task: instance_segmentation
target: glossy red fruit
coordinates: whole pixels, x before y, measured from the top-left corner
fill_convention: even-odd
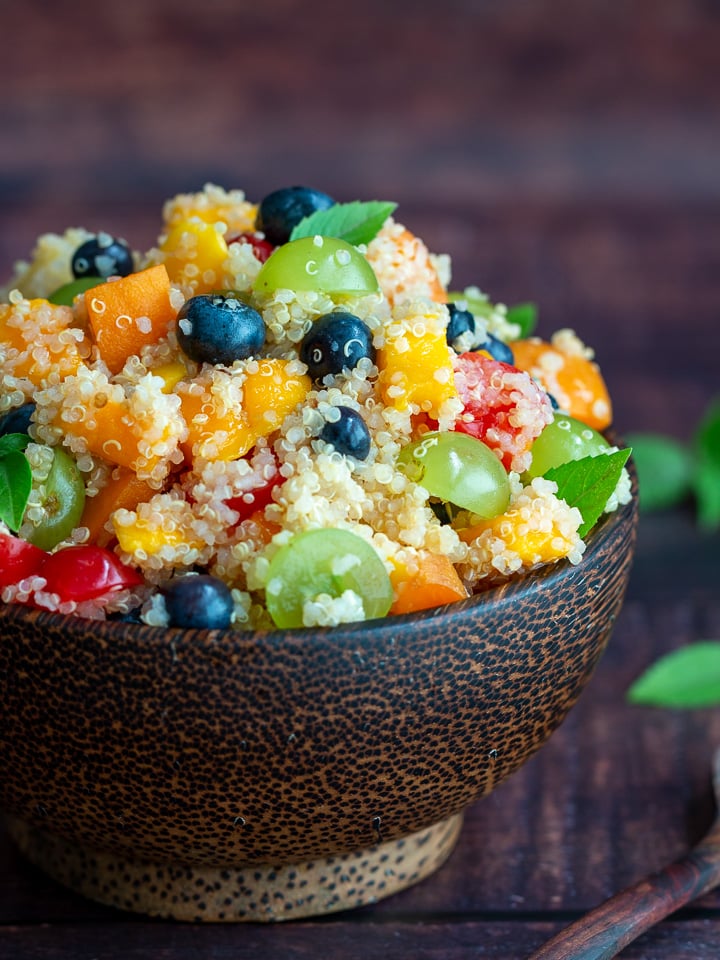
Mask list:
[[[273,501],[272,492],[276,487],[283,483],[285,478],[277,471],[266,484],[254,488],[239,496],[231,498],[225,501],[230,508],[239,513],[238,523],[247,519],[258,510],[264,510],[267,505]]]
[[[7,534],[0,534],[0,587],[16,584],[38,572],[47,556],[43,550],[18,537]]]
[[[65,548],[47,556],[39,571],[47,582],[45,590],[58,595],[62,601],[74,601],[78,602],[96,598],[105,594],[141,584],[144,580],[135,569],[122,563],[114,553],[104,548],[92,545],[78,545]]]

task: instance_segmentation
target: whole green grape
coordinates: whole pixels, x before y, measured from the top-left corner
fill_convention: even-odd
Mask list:
[[[609,449],[610,445],[600,433],[578,420],[567,415],[556,413],[552,422],[545,427],[530,448],[532,464],[522,477],[526,481],[545,474],[550,468],[588,456],[595,456]]]

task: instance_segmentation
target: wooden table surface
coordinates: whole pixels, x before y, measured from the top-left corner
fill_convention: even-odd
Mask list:
[[[594,346],[612,392],[619,431],[659,430],[686,440],[711,396],[720,393],[720,13],[711,0],[574,0],[443,0],[345,5],[295,0],[253,4],[228,0],[126,0],[121,5],[5,0],[0,79],[0,277],[8,275],[14,259],[28,254],[37,233],[77,224],[114,231],[141,247],[153,243],[161,200],[210,180],[245,189],[252,200],[281,185],[308,182],[344,200],[375,197],[400,201],[399,218],[437,250],[452,253],[456,287],[476,282],[498,300],[538,302],[541,334],[569,325]],[[699,638],[720,638],[720,536],[698,533],[690,507],[642,518],[637,557],[626,603],[606,655],[578,705],[546,746],[494,794],[468,809],[460,844],[440,873],[373,908],[277,926],[200,926],[154,921],[104,908],[62,889],[23,861],[0,827],[0,959],[164,960],[335,957],[519,960],[597,902],[682,853],[701,836],[714,816],[708,766],[720,736],[720,709],[674,712],[629,706],[626,688],[658,655]],[[695,960],[720,957],[720,894],[711,894],[659,925],[622,954],[629,958]]]

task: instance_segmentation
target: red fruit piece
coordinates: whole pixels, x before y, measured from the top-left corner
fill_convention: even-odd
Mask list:
[[[144,580],[135,569],[121,562],[117,556],[109,550],[92,545],[78,545],[65,548],[47,556],[39,572],[47,580],[46,591],[59,595],[61,601],[74,601],[79,602],[96,598],[105,594],[141,584]]]
[[[463,432],[481,440],[497,453],[506,469],[521,473],[530,465],[529,448],[546,425],[552,421],[552,406],[548,395],[529,375],[508,364],[493,359],[479,352],[468,352],[457,357],[455,361],[455,384],[465,408],[453,427],[456,431]]]
[[[16,584],[38,572],[47,555],[44,551],[18,537],[7,534],[0,534],[0,587]]]
[[[273,489],[283,483],[285,478],[277,471],[267,483],[254,488],[236,497],[231,498],[225,501],[230,508],[238,512],[239,516],[238,523],[247,519],[255,513],[264,510],[267,505],[273,501],[272,494]]]

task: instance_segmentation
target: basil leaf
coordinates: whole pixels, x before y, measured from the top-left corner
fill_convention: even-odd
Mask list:
[[[623,468],[632,451],[628,447],[611,453],[585,457],[551,468],[544,474],[545,478],[556,482],[558,486],[557,496],[581,511],[583,521],[577,533],[583,538],[595,524],[603,512],[606,504],[617,485]]]
[[[0,458],[0,519],[12,530],[16,532],[21,525],[22,520],[32,487],[32,472],[27,458],[20,452],[12,450]]]
[[[24,451],[30,441],[30,437],[26,434],[16,433],[11,433],[0,436],[0,457],[11,451],[16,451],[20,452]]]
[[[679,649],[662,657],[648,668],[632,685],[626,695],[631,703],[664,707],[687,708],[696,708],[720,705],[720,641],[702,640]]]
[[[303,219],[295,227],[290,236],[290,240],[319,235],[341,239],[353,245],[369,243],[377,234],[386,220],[396,209],[397,204],[392,202],[372,201],[365,202],[355,201],[348,203],[337,203],[328,209],[316,211]]]
[[[711,402],[698,427],[694,437],[694,448],[696,452],[696,467],[692,482],[693,489],[696,499],[699,525],[704,529],[711,531],[720,528],[720,397]]]
[[[691,481],[694,469],[694,458],[683,444],[668,436],[650,433],[627,434],[624,439],[632,449],[639,482],[639,503],[642,510],[649,512],[672,507],[683,501],[691,492]]]
[[[520,329],[518,339],[524,339],[530,336],[534,331],[537,325],[538,313],[537,307],[534,303],[528,302],[515,305],[507,308],[506,319],[511,323],[519,325]]]

